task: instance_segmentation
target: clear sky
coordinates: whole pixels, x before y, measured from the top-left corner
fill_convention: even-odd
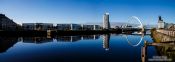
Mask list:
[[[109,12],[110,14],[110,21],[113,22],[127,22],[130,16],[135,16],[139,17],[144,24],[156,24],[158,19],[158,16],[161,15],[165,21],[171,23],[175,23],[175,0],[0,0],[0,13],[2,13],[4,14],[15,21],[16,22],[20,24],[23,23],[33,22],[33,23],[37,22],[56,23],[77,23],[96,22],[102,22],[102,17],[105,12]]]

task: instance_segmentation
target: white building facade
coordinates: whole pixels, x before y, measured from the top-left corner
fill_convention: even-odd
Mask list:
[[[56,30],[81,30],[81,25],[79,24],[57,24],[56,28],[58,29]]]
[[[23,29],[26,30],[37,30],[41,31],[52,30],[53,28],[53,24],[51,23],[23,23],[22,26]]]
[[[84,30],[101,30],[101,26],[99,25],[91,25],[83,24],[81,26],[83,31]]]
[[[159,17],[158,24],[158,29],[164,29],[165,27],[165,23],[162,19],[160,15]]]

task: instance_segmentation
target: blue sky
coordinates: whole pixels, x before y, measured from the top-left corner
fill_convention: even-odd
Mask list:
[[[110,21],[113,22],[127,22],[130,16],[136,16],[145,24],[156,24],[158,19],[158,16],[161,15],[165,21],[171,23],[175,23],[175,1],[171,0],[0,0],[0,13],[2,13],[4,14],[15,21],[16,22],[20,24],[23,23],[33,23],[37,22],[54,23],[78,23],[97,22],[102,22],[102,17],[105,12],[109,12],[110,14]]]

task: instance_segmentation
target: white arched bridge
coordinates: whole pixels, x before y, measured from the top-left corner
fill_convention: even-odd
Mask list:
[[[127,24],[122,25],[122,29],[127,31],[130,30],[141,30],[141,32],[144,32],[145,30],[145,28],[143,24],[139,18],[135,16],[131,16],[133,17],[130,17],[127,23]],[[135,23],[131,23],[135,21],[136,21]]]
[[[130,17],[127,24],[123,25],[124,27],[122,28],[126,29],[134,30],[138,31],[137,30],[140,32],[136,34],[141,35],[139,36],[140,37],[136,36],[141,39],[137,39],[139,40],[133,42],[132,39],[127,38],[131,36],[125,35],[124,38],[125,36],[127,43],[128,41],[128,44],[135,47],[136,46],[140,45],[143,40],[145,33],[144,35],[145,29],[145,28],[143,24],[139,18],[135,16],[131,16],[133,17]],[[135,25],[135,23],[136,25],[137,26],[132,26],[134,25]],[[133,21],[137,21],[135,22]],[[125,30],[127,31],[129,30]],[[136,23],[139,23],[137,24]]]

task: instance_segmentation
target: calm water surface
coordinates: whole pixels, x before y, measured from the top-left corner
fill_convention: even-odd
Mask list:
[[[1,43],[0,46],[1,51],[0,52],[0,62],[116,62],[120,61],[125,62],[141,62],[141,49],[144,43],[143,41],[146,40],[149,42],[153,42],[153,41],[150,35],[144,35],[143,39],[142,36],[143,35],[134,35],[116,34],[106,34],[102,35],[94,35],[74,36],[58,36],[54,38],[36,37],[23,37],[15,38],[11,37],[9,38],[5,37],[1,37],[0,42]],[[156,47],[149,47],[147,52],[149,53],[148,57],[152,57],[152,56],[157,54],[155,48]],[[141,39],[141,43],[140,41]]]

